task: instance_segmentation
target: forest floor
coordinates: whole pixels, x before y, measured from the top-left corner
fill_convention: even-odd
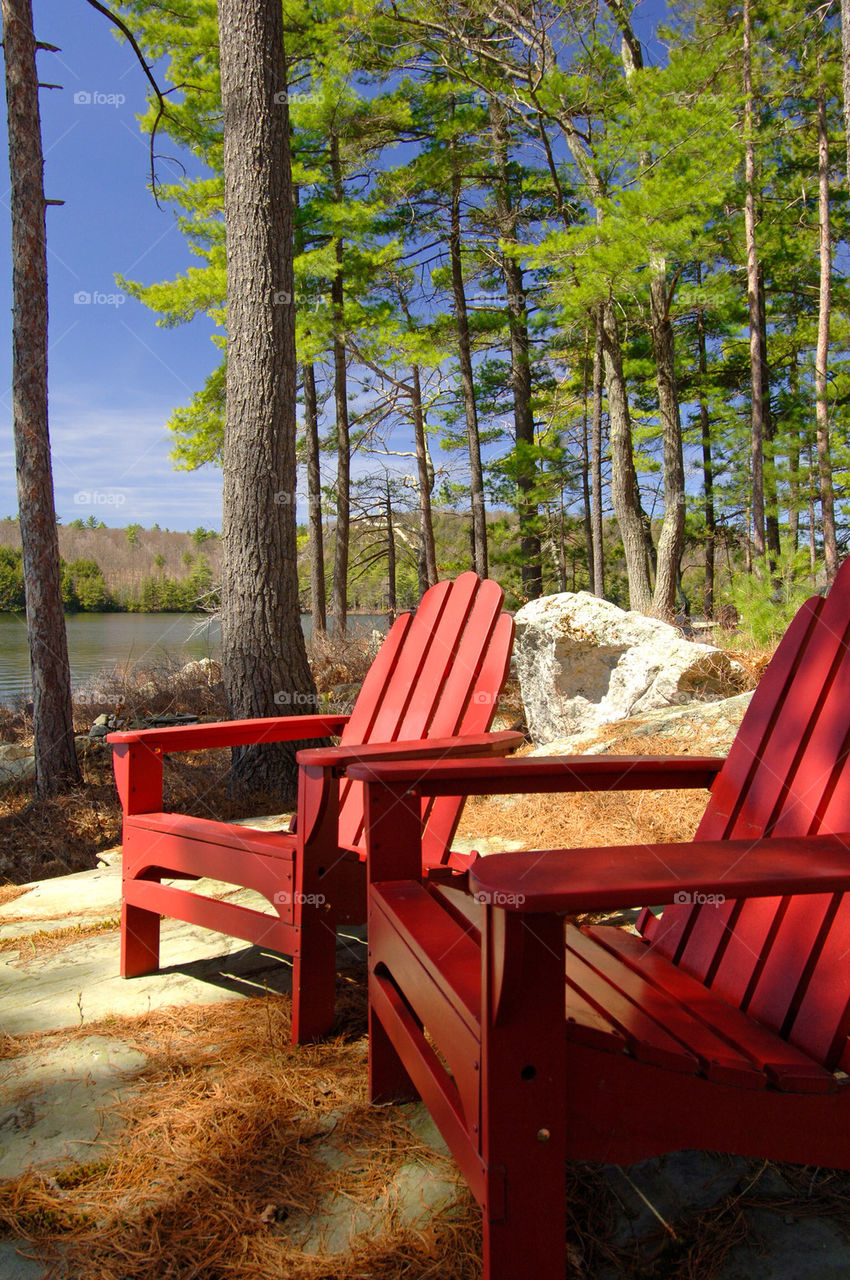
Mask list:
[[[201,931],[175,935],[182,958],[159,975],[124,984],[117,977],[120,813],[112,782],[108,747],[94,746],[82,761],[86,785],[78,794],[39,805],[23,789],[2,799],[0,852],[16,860],[16,881],[0,889],[0,965],[7,992],[0,1049],[0,1274],[22,1280],[171,1280],[190,1275],[200,1280],[360,1280],[366,1276],[474,1280],[481,1273],[479,1212],[422,1107],[369,1107],[364,972],[353,940],[338,985],[338,1017],[332,1041],[297,1051],[288,1045],[289,998],[285,971],[271,972],[268,957]],[[625,1169],[584,1165],[570,1166],[568,1280],[835,1280],[850,1273],[850,1175],[685,1151]],[[688,839],[704,808],[706,792],[655,792],[637,802],[630,794],[480,798],[467,803],[458,836],[465,841],[545,847]],[[222,818],[238,816],[225,788],[229,754],[186,758],[168,772],[169,806],[184,807],[198,787],[215,796]],[[654,754],[659,743],[645,734],[617,742],[617,751]],[[0,736],[25,735],[26,723],[7,720]],[[54,1146],[43,1145],[43,1124],[52,1125]]]

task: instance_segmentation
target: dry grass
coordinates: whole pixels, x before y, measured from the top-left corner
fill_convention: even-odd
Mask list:
[[[183,664],[172,659],[159,658],[155,661],[137,665],[118,666],[102,672],[73,694],[75,732],[86,732],[97,717],[103,715],[115,716],[121,727],[153,717],[176,715],[193,715],[201,718],[226,719],[228,714],[219,664],[215,662]]]
[[[339,685],[357,684],[363,680],[379,648],[379,642],[374,636],[359,628],[353,618],[351,627],[341,636],[333,632],[313,632],[307,642],[308,656],[318,693],[327,693]]]
[[[432,1276],[447,1280],[470,1280],[479,1273],[475,1211],[466,1191],[459,1191],[457,1207],[420,1230],[413,1230],[388,1213],[385,1233],[358,1243],[352,1255],[315,1259],[301,1250],[305,1222],[335,1195],[345,1196],[353,1209],[373,1207],[390,1190],[401,1165],[434,1161],[448,1173],[451,1165],[423,1149],[394,1109],[367,1106],[364,984],[362,974],[342,981],[336,1039],[319,1047],[294,1050],[288,1044],[288,997],[268,997],[203,1009],[170,1010],[134,1020],[110,1020],[71,1034],[77,1036],[99,1030],[121,1037],[150,1056],[141,1087],[123,1108],[124,1134],[107,1156],[90,1165],[51,1177],[30,1173],[0,1190],[0,1217],[8,1232],[32,1241],[42,1251],[61,1244],[65,1262],[78,1280],[169,1280],[173,1277],[238,1280],[320,1280],[359,1276]],[[320,1158],[328,1143],[347,1157],[342,1170]]]
[[[59,929],[41,930],[0,939],[0,953],[17,952],[20,963],[38,956],[53,954],[71,945],[106,932],[117,930],[120,924],[120,918],[116,917],[92,924],[82,924]],[[10,917],[6,917],[6,922],[10,922]]]
[[[76,1030],[0,1043],[0,1058],[99,1032],[119,1037],[148,1056],[148,1065],[133,1096],[122,1105],[123,1133],[97,1161],[50,1175],[33,1172],[0,1187],[0,1222],[12,1237],[30,1241],[40,1257],[60,1256],[76,1280],[354,1280],[364,1279],[475,1280],[480,1276],[480,1213],[452,1163],[423,1146],[407,1126],[404,1110],[367,1105],[364,974],[353,971],[339,981],[336,1038],[320,1046],[294,1049],[288,1045],[289,1001],[285,996],[260,997],[217,1006],[162,1010],[136,1019],[112,1018]],[[789,1193],[766,1195],[760,1188],[766,1162],[746,1170],[734,1190],[709,1209],[687,1214],[621,1248],[611,1244],[621,1207],[616,1182],[600,1165],[574,1164],[568,1167],[567,1277],[588,1280],[607,1266],[634,1280],[712,1280],[732,1248],[753,1236],[746,1211],[763,1207],[786,1217],[826,1216],[850,1229],[850,1175],[778,1166]],[[301,1249],[310,1219],[335,1202],[352,1216],[391,1200],[399,1171],[410,1164],[457,1182],[453,1204],[411,1228],[388,1208],[379,1235],[362,1235],[348,1253],[314,1257]]]
[[[458,830],[458,836],[471,840],[482,839],[521,841],[526,848],[577,848],[686,840],[692,838],[707,803],[708,792],[704,790],[658,790],[641,792],[573,793],[558,795],[512,795],[500,797],[472,797],[466,803]],[[669,755],[674,744],[671,739],[642,735],[618,743],[618,754],[647,755]],[[698,754],[701,746],[692,739],[688,741],[688,754]]]

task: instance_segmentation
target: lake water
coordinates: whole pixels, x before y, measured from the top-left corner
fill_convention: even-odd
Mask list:
[[[165,660],[175,663],[220,656],[220,628],[218,620],[205,615],[108,613],[104,614],[82,613],[66,616],[72,686],[79,687],[102,671],[149,664]],[[30,694],[29,659],[24,615],[0,614],[0,705],[12,705],[19,696]],[[353,615],[348,618],[348,628],[387,630],[387,620],[385,616]],[[303,615],[302,626],[307,636],[311,629],[311,616]]]

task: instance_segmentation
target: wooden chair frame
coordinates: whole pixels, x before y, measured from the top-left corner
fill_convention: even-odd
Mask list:
[[[498,585],[469,573],[428,590],[415,616],[401,615],[394,624],[368,674],[351,716],[302,715],[109,734],[123,811],[122,974],[128,978],[159,968],[160,918],[166,916],[198,924],[293,957],[292,1042],[316,1040],[329,1032],[333,1018],[337,927],[366,920],[362,790],[345,779],[346,769],[353,761],[505,754],[523,740],[518,733],[488,733],[509,666],[513,620],[501,611],[502,593]],[[163,812],[163,759],[169,753],[270,742],[307,740],[341,733],[340,746],[299,752],[297,821],[295,831],[259,830],[199,817]],[[425,840],[436,867],[444,863],[463,801],[451,799],[428,806]],[[270,905],[266,912],[214,898],[179,885],[205,876],[259,891]]]
[[[373,1100],[424,1099],[483,1210],[485,1280],[532,1275],[538,1280],[562,1280],[565,1268],[565,1162],[569,1158],[628,1163],[670,1150],[698,1148],[850,1169],[850,794],[850,571],[846,564],[828,599],[809,600],[795,619],[757,691],[728,759],[600,757],[358,765],[351,773],[368,786],[370,1085]],[[424,801],[449,795],[675,788],[711,787],[711,799],[695,841],[679,844],[518,852],[479,858],[463,873],[428,881],[421,873],[421,808]],[[570,924],[576,913],[647,904],[668,905],[661,915],[643,911],[637,936],[616,928]]]

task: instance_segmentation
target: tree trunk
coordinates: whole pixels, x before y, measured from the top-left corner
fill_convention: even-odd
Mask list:
[[[770,397],[770,371],[768,361],[766,308],[766,297],[763,266],[760,262],[758,271],[759,289],[759,348],[761,367],[761,383],[763,390],[763,435],[764,449],[763,476],[765,523],[765,542],[770,571],[774,573],[781,554],[774,443],[775,437],[775,424],[773,419]]]
[[[665,508],[661,532],[658,540],[656,577],[652,611],[661,618],[671,618],[675,612],[676,588],[684,540],[685,518],[685,490],[681,424],[674,365],[674,336],[667,303],[666,265],[662,258],[654,258],[651,264],[650,308],[662,437]]]
[[[829,198],[829,155],[825,96],[822,83],[818,87],[817,105],[818,131],[819,215],[819,253],[820,267],[818,328],[815,364],[816,438],[825,563],[827,582],[831,584],[838,572],[838,557],[835,522],[834,496],[830,453],[828,389],[827,369],[831,306],[831,240]]]
[[[412,371],[412,403],[415,447],[417,462],[421,545],[426,589],[437,583],[437,568],[431,504],[431,493],[434,483],[434,470],[428,449],[422,404],[419,366],[414,365]]]
[[[641,509],[639,489],[633,460],[631,425],[618,328],[613,302],[609,299],[602,306],[602,334],[609,417],[609,436],[612,470],[611,484],[612,500],[623,542],[628,578],[631,609],[646,613],[651,609],[652,597],[644,523]]]
[[[810,444],[808,451],[808,520],[810,572],[812,584],[816,585],[817,573],[817,557],[814,496],[815,484],[815,472],[812,448]]]
[[[342,236],[336,238],[335,251],[337,268],[332,283],[331,292],[334,334],[333,344],[334,390],[337,445],[337,477],[336,530],[333,585],[333,626],[335,635],[344,635],[347,625],[347,597],[350,533],[350,442],[347,387],[346,354],[344,336],[344,289]],[[344,198],[339,152],[339,138],[332,132],[330,144],[331,169],[335,200],[340,204]]]
[[[801,493],[800,474],[801,442],[799,437],[792,432],[789,438],[788,454],[789,472],[788,537],[792,553],[797,551],[799,546],[800,510]],[[791,403],[796,403],[799,389],[798,378],[798,353],[795,349],[789,357],[789,387]]]
[[[714,505],[712,445],[709,414],[706,399],[705,384],[707,376],[707,354],[704,310],[700,305],[697,310],[697,333],[699,384],[698,399],[703,468],[703,508],[705,521],[703,611],[706,618],[710,620],[714,617],[716,522]],[[701,284],[701,275],[698,271],[697,282]]]
[[[226,216],[228,345],[223,510],[222,639],[224,683],[231,715],[237,718],[315,711],[315,688],[307,661],[298,600],[295,497],[296,368],[292,260],[292,198],[282,9],[276,0],[218,0],[223,122],[223,162]],[[264,744],[234,751],[234,787],[260,786],[275,794],[293,794],[297,744]]]
[[[581,432],[580,451],[584,537],[588,569],[590,591],[595,594],[595,571],[593,533],[593,522],[591,506],[590,478],[589,435],[588,429],[589,371],[588,329],[586,325],[585,334],[585,349],[583,363],[583,410]],[[563,563],[564,553],[565,528],[563,494],[563,489],[560,496],[560,558]]]
[[[391,499],[391,487],[387,480],[385,504],[387,535],[387,571],[388,583],[387,604],[390,623],[395,619],[397,612],[397,565],[395,543],[394,522]]]
[[[756,185],[751,45],[751,0],[744,0],[743,17],[743,69],[745,160],[745,194],[744,217],[746,248],[751,381],[751,454],[752,518],[753,549],[759,561],[764,559],[766,551],[765,528],[763,452],[764,444],[764,394],[760,345],[761,324],[758,256],[756,237],[755,190]]]
[[[603,377],[602,308],[596,308],[594,314],[594,328],[595,334],[593,376],[593,409],[591,439],[591,472],[593,561],[594,565],[593,588],[597,596],[604,597],[604,558],[602,492],[602,411]]]
[[[850,190],[850,0],[841,0],[841,24],[843,71],[843,109],[845,128],[846,161],[848,188]]]
[[[13,427],[33,701],[35,780],[37,793],[45,798],[82,782],[74,742],[68,653],[61,592],[61,578],[48,427],[47,354],[47,278],[45,205],[35,40],[30,0],[2,0],[2,13],[11,183],[13,287]]]
[[[461,256],[460,213],[460,176],[455,172],[452,176],[452,189],[450,231],[450,253],[453,291],[463,403],[466,423],[470,466],[470,496],[472,520],[472,568],[484,579],[488,572],[488,557],[485,503],[479,429],[474,386],[470,334]]]
[[[324,568],[324,547],[322,517],[322,505],[317,397],[314,364],[308,361],[302,367],[305,409],[305,428],[310,554],[311,610],[313,631],[317,634],[325,633],[327,625]]]
[[[534,456],[535,439],[527,315],[522,268],[511,253],[503,252],[502,264],[507,290],[507,310],[511,357],[511,374],[515,424],[521,560],[521,577],[523,596],[528,600],[539,597],[542,589],[541,552],[536,495],[537,477]],[[508,144],[504,110],[495,98],[490,98],[490,116],[495,166],[495,197],[500,236],[505,244],[516,244],[516,215],[511,196],[508,167]]]

